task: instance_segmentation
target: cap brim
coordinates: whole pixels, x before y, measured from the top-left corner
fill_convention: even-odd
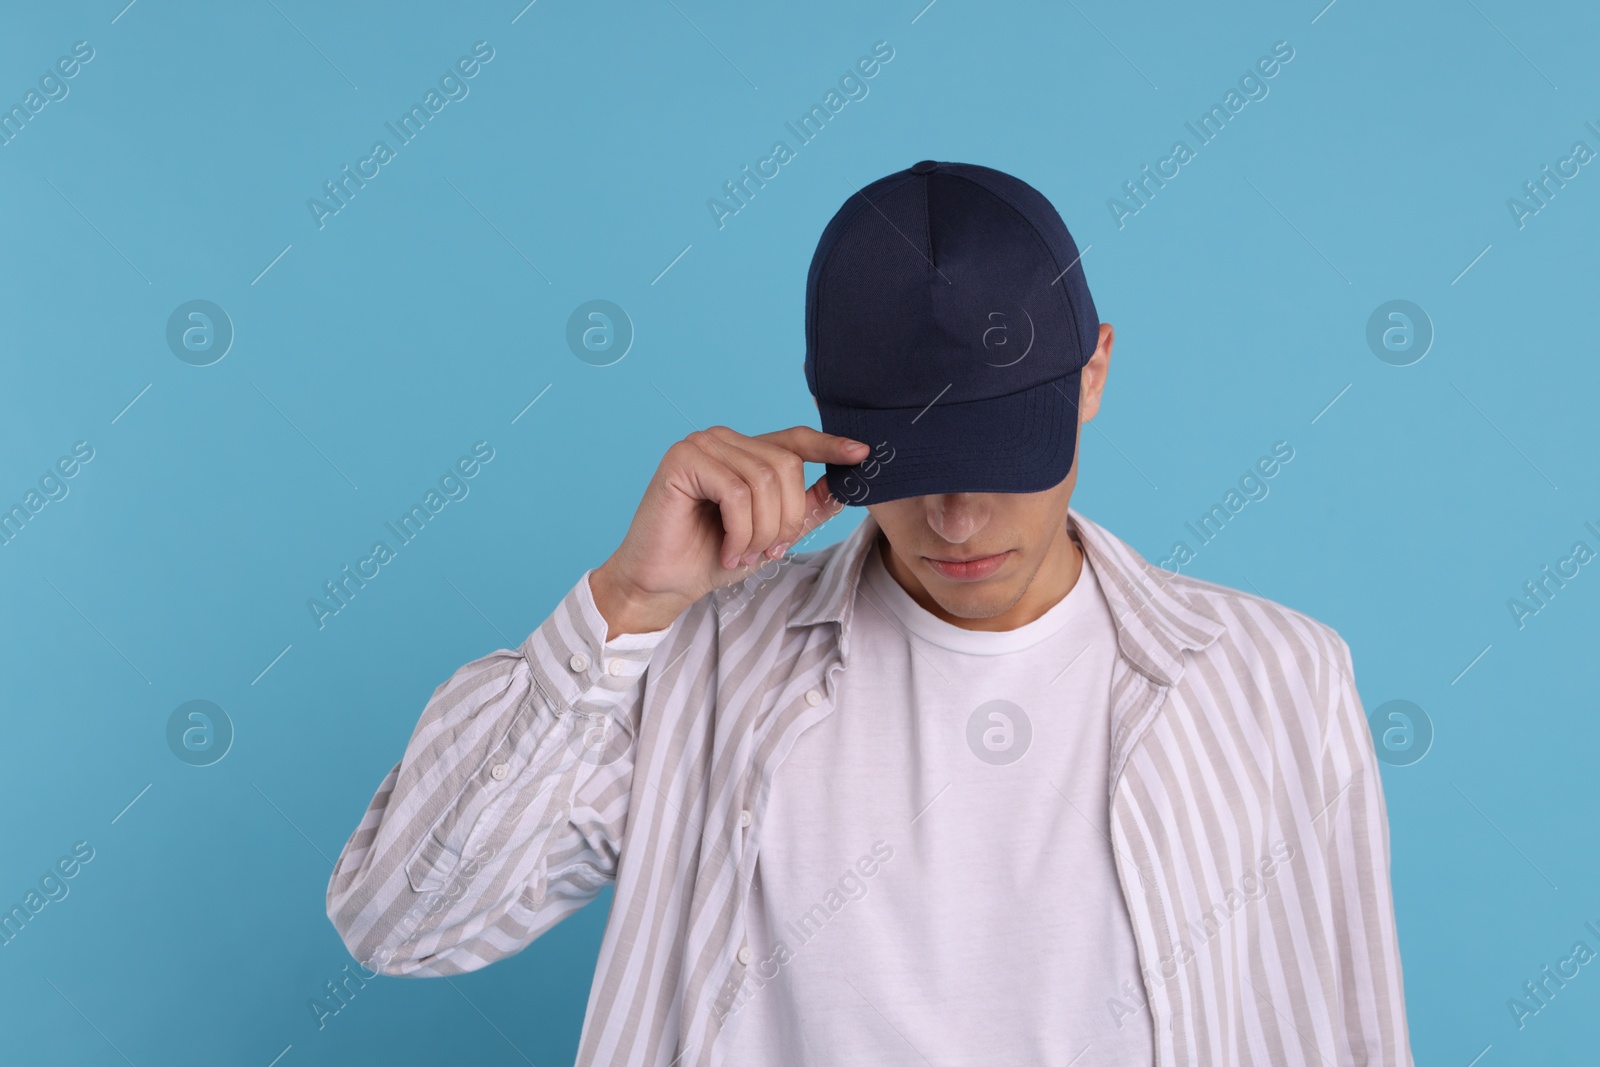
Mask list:
[[[1080,370],[1003,397],[952,404],[936,401],[922,408],[882,409],[849,408],[824,402],[818,404],[823,431],[865,442],[874,449],[865,461],[852,466],[826,465],[827,484],[834,498],[847,505],[862,506],[915,496],[958,493],[1025,493],[1045,491],[1060,483],[1072,471],[1077,435]]]

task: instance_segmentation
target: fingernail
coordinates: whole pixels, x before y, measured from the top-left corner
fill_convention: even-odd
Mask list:
[[[751,551],[745,553],[742,558],[742,562],[747,565],[755,563],[761,556],[760,551]]]
[[[776,559],[781,557],[788,549],[788,543],[780,543],[773,546],[769,551],[770,558]]]

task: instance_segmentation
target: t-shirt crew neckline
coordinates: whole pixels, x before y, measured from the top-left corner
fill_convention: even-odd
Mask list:
[[[944,621],[923,608],[889,573],[883,561],[881,544],[875,539],[864,566],[862,585],[875,604],[858,604],[856,610],[888,609],[903,628],[917,637],[939,647],[955,652],[976,655],[1000,655],[1026,649],[1052,636],[1089,611],[1095,592],[1089,585],[1097,582],[1085,552],[1079,579],[1065,596],[1038,618],[1017,628],[1004,631],[973,631]]]

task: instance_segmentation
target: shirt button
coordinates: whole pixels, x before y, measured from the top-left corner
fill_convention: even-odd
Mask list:
[[[613,676],[619,676],[623,674],[626,668],[625,663],[621,658],[611,659],[608,665],[608,673]]]
[[[820,704],[823,698],[821,693],[815,689],[811,689],[806,692],[805,697],[806,702],[812,706],[816,706]]]
[[[740,964],[747,965],[752,961],[754,955],[752,950],[747,944],[739,949],[737,958]]]
[[[508,765],[504,763],[499,763],[492,767],[490,773],[492,778],[498,781],[506,778],[508,774]]]
[[[587,668],[589,660],[583,653],[574,653],[569,661],[569,665],[572,670],[576,672],[582,672]]]
[[[738,822],[741,828],[750,826],[752,820],[752,816],[748,808],[740,811]]]

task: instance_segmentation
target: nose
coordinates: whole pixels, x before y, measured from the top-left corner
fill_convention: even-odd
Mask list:
[[[983,528],[989,518],[988,509],[981,494],[944,494],[927,497],[926,516],[929,527],[948,543],[955,544],[965,543]]]

